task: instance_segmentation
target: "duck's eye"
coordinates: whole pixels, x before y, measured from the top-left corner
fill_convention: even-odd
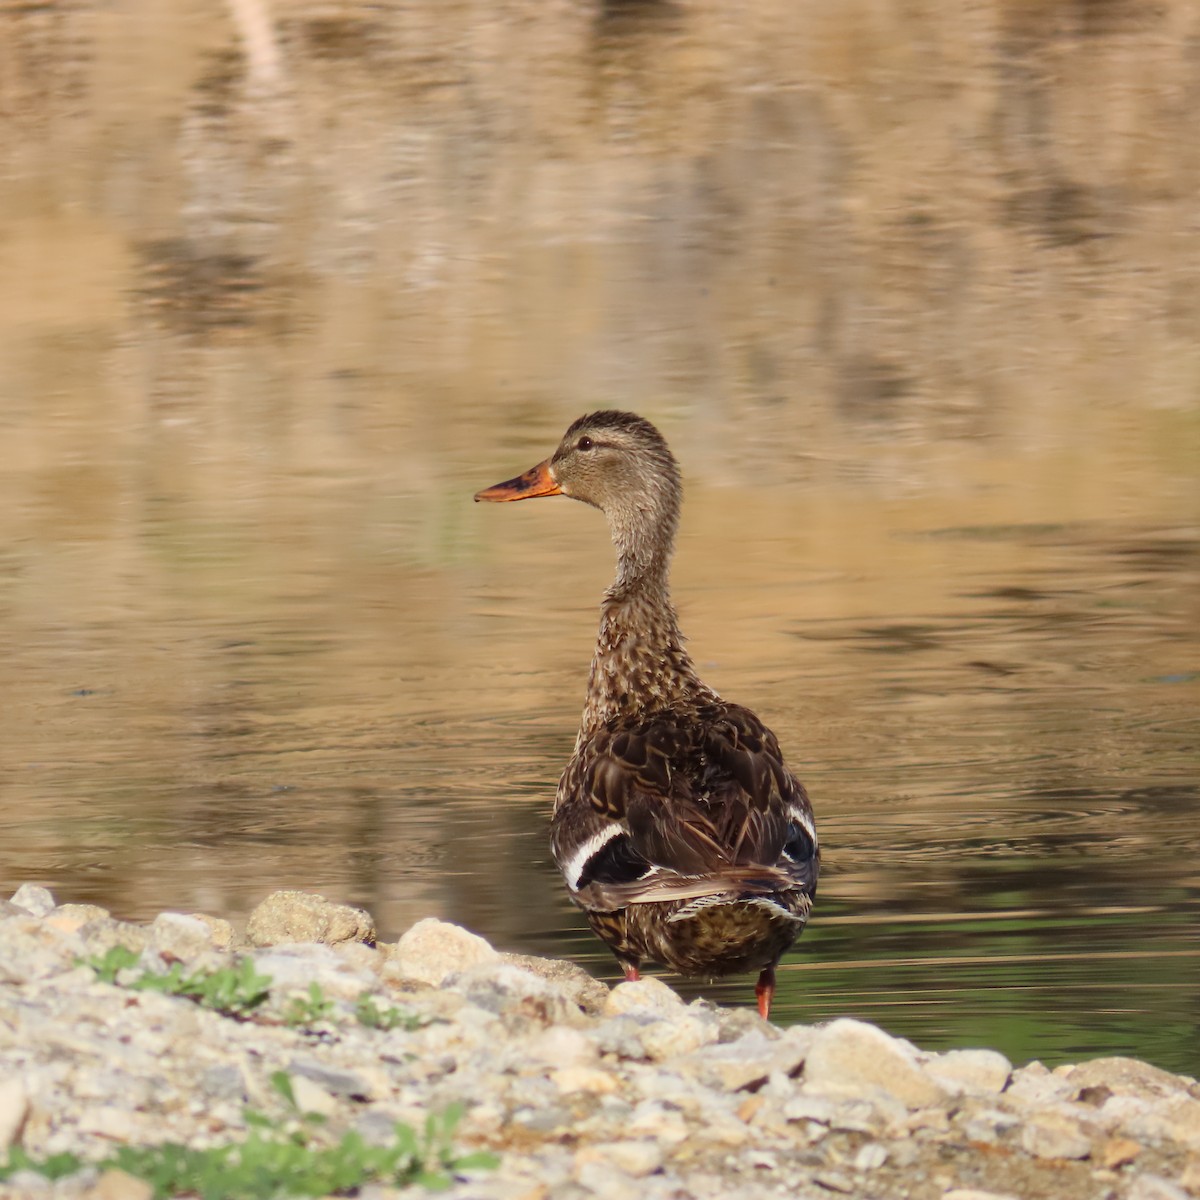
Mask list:
[[[577,443],[577,450],[584,451],[590,450],[593,446],[593,442],[591,438],[587,436],[582,436]]]

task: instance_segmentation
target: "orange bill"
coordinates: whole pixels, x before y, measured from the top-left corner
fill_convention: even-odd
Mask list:
[[[492,486],[477,493],[474,498],[477,502],[482,501],[501,502],[561,494],[561,488],[550,473],[549,460],[545,460],[519,476]]]

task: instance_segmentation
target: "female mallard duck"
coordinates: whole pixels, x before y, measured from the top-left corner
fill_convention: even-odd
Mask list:
[[[684,975],[710,977],[758,969],[757,1008],[768,1017],[778,961],[804,928],[816,891],[820,857],[811,806],[803,786],[786,769],[776,738],[750,710],[727,702],[701,681],[685,648],[668,591],[668,575],[682,496],[678,467],[658,429],[635,414],[603,410],[575,420],[552,456],[522,475],[477,493],[475,500],[507,501],[561,494],[594,505],[606,514],[618,557],[617,577],[604,596],[599,634],[576,746],[558,787],[551,826],[551,848],[573,900],[582,907],[592,928],[613,950],[628,979],[636,979],[642,962],[655,962]]]

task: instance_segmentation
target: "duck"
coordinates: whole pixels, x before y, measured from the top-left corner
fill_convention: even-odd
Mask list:
[[[806,926],[817,891],[820,852],[812,805],[803,784],[789,771],[774,733],[748,708],[726,700],[702,681],[686,648],[668,585],[682,498],[680,469],[659,429],[638,414],[610,409],[585,414],[572,423],[551,456],[522,474],[476,493],[476,502],[506,502],[564,495],[602,510],[616,550],[616,576],[603,595],[598,636],[574,749],[558,784],[550,825],[550,849],[569,893],[595,933],[611,949],[627,980],[637,980],[647,963],[702,979],[758,971],[755,993],[759,1014],[769,1020],[778,963]]]

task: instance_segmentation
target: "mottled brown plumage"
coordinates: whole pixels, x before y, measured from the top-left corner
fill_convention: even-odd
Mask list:
[[[574,753],[560,780],[551,825],[551,848],[573,898],[632,979],[644,962],[655,962],[686,975],[710,977],[757,969],[759,1010],[768,1016],[777,961],[804,928],[816,891],[820,850],[805,788],[786,769],[776,738],[749,709],[727,702],[700,680],[683,644],[667,581],[682,496],[676,462],[655,426],[634,414],[602,410],[574,421],[552,456],[523,475],[477,494],[476,500],[508,500],[563,494],[601,508],[608,519],[618,559],[616,579],[604,595],[599,633]]]

